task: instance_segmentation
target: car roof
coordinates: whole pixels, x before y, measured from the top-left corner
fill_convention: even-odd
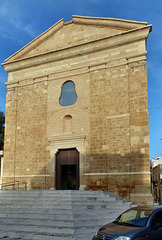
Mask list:
[[[162,206],[154,206],[155,209],[161,209],[162,211]]]
[[[151,211],[155,211],[159,209],[161,209],[162,211],[162,206],[156,206],[153,205],[149,206],[137,206],[130,209],[139,210],[144,210]]]

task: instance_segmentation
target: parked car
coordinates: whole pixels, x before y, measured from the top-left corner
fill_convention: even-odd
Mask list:
[[[156,206],[143,206],[139,207],[135,207],[128,210],[124,212],[114,221],[100,228],[96,235],[91,239],[94,240],[162,240],[162,207]]]

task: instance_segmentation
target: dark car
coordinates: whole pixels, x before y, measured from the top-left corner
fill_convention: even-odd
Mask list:
[[[94,236],[92,240],[162,240],[162,207],[152,206],[142,206],[140,207],[135,207],[128,210],[121,214],[115,221],[104,226],[99,229],[98,233]]]

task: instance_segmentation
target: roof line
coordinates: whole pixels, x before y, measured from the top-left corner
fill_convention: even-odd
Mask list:
[[[24,55],[37,47],[45,40],[49,38],[57,31],[62,27],[65,25],[72,24],[70,23],[84,24],[101,25],[105,26],[114,27],[120,28],[126,30],[130,30],[137,29],[141,27],[145,27],[148,26],[146,22],[140,22],[128,20],[117,19],[113,18],[97,17],[88,17],[73,15],[73,19],[71,21],[67,22],[65,22],[63,18],[56,23],[44,32],[35,38],[30,42],[22,48],[16,52],[4,61],[6,63],[12,61],[15,56],[15,60],[19,58],[23,58]]]
[[[95,51],[101,50],[100,49],[97,42],[102,41],[108,40],[112,38],[115,38],[119,40],[119,37],[122,35],[130,34],[133,32],[140,31],[144,31],[148,29],[148,31],[143,33],[143,34],[138,36],[139,38],[135,40],[137,40],[140,40],[148,37],[148,35],[151,30],[152,25],[147,25],[149,26],[142,27],[135,29],[111,36],[106,37],[99,39],[95,41],[91,41],[86,43],[78,44],[80,45],[75,45],[65,48],[43,53],[37,55],[15,60],[0,64],[9,72],[13,68],[14,64],[23,61],[27,61],[31,58],[34,59],[35,57],[35,65],[33,61],[33,66],[36,65],[38,65],[38,57],[41,57],[41,63],[43,64],[42,58],[43,56],[46,63],[52,61],[57,57],[60,60],[64,58],[65,58],[65,51],[68,51],[66,54],[66,58],[67,58],[69,54],[69,49],[79,47],[79,48],[85,45],[89,46],[89,44],[94,44],[96,43],[98,45],[95,45],[96,47]],[[102,49],[112,47],[112,46],[108,46],[107,41],[104,46],[102,44]],[[90,49],[89,48],[86,50],[86,54],[88,52],[94,51],[94,47]],[[125,44],[129,43],[133,41],[136,39],[133,38],[131,39],[128,38],[128,42],[126,43],[125,41]],[[123,38],[121,38],[121,41],[116,43],[117,45],[122,44],[123,44]],[[56,54],[54,58],[51,58],[51,54],[55,54],[54,53]],[[75,55],[78,56],[78,55],[77,51],[73,56]],[[64,51],[62,53],[62,55],[60,55],[60,51]],[[4,67],[9,66],[10,64],[10,66],[8,69]],[[85,54],[85,51],[82,51],[82,54]],[[26,66],[27,68],[28,62],[25,63],[27,64]],[[25,67],[23,63],[23,68]],[[112,45],[114,46],[116,45]]]
[[[49,28],[41,34],[35,38],[27,44],[22,48],[6,59],[5,62],[9,61],[10,59],[21,52],[26,48],[27,48],[25,52],[21,55],[24,55],[28,50],[29,52],[30,48],[29,46],[37,40],[40,40],[38,44],[37,42],[35,45],[36,47],[46,38],[50,37],[53,33],[54,32],[58,30],[58,29],[59,28],[62,27],[63,23],[64,25],[64,20],[63,18],[61,19],[56,23]],[[45,38],[44,35],[45,35],[47,34],[47,35]],[[33,44],[32,47],[33,49]],[[58,26],[58,28],[56,27]]]
[[[72,15],[73,19],[77,18],[80,19],[99,20],[103,20],[112,21],[121,22],[130,23],[147,25],[149,23],[147,22],[140,21],[130,20],[124,19],[114,18],[100,17],[84,16],[76,15]]]

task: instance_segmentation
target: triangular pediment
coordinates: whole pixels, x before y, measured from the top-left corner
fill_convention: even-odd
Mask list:
[[[17,60],[31,57],[67,48],[91,42],[111,36],[114,36],[128,31],[146,26],[148,24],[145,22],[140,22],[124,20],[108,18],[83,17],[80,16],[73,16],[72,21],[66,22],[62,19],[46,31],[13,55],[4,62],[11,62]]]

